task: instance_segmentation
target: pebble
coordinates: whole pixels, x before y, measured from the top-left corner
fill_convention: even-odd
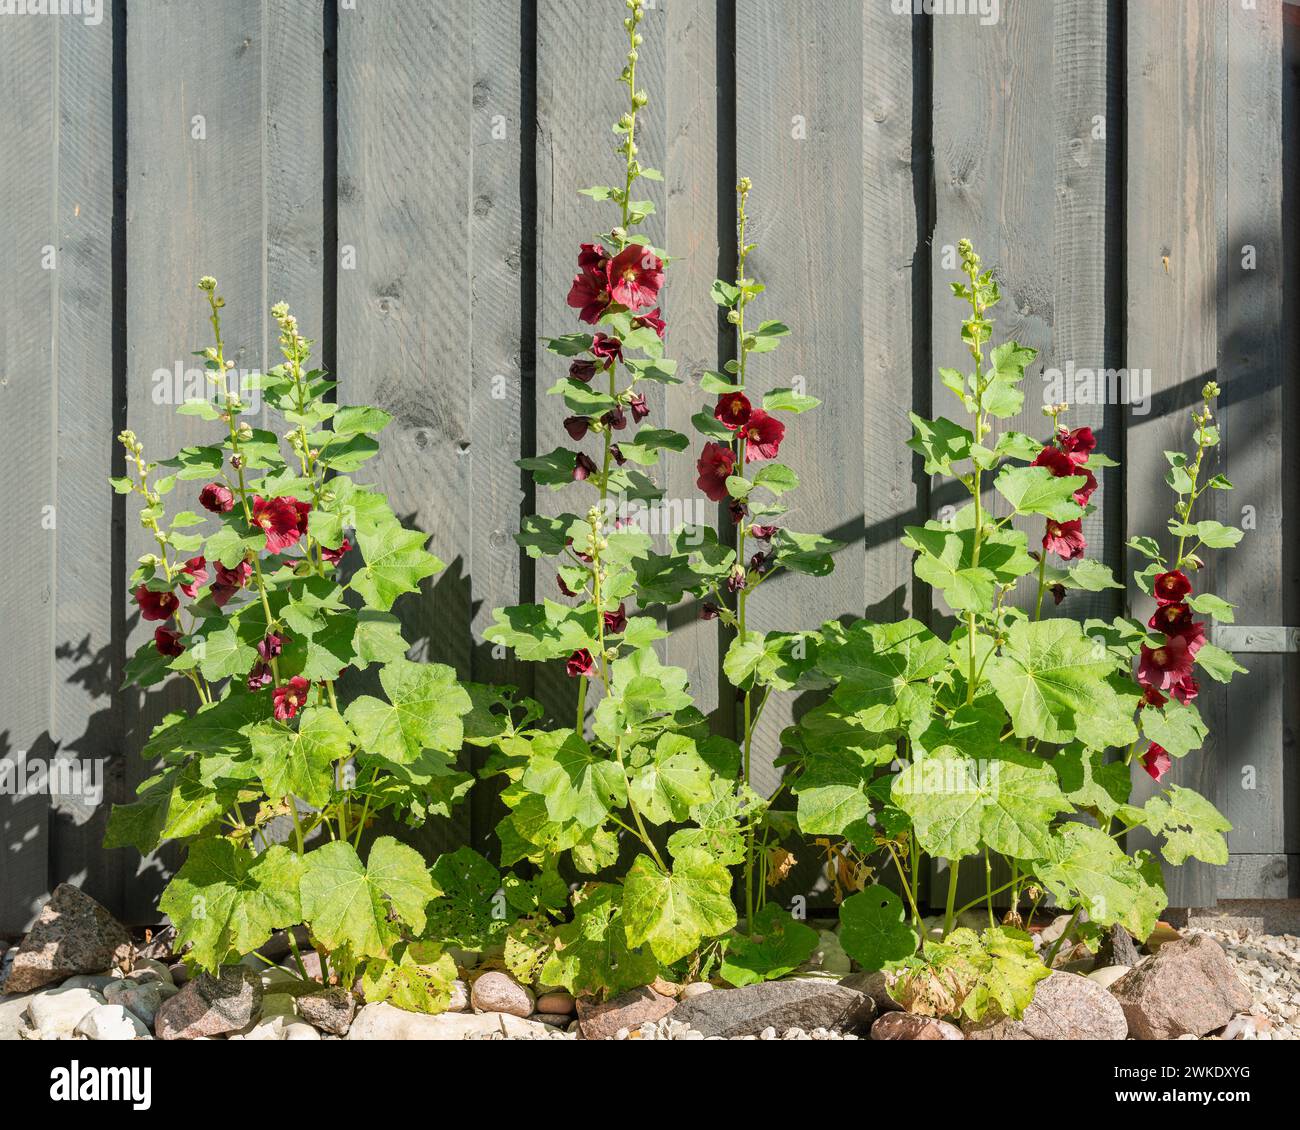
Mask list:
[[[83,1017],[75,1028],[75,1034],[93,1041],[126,1041],[151,1038],[149,1028],[138,1018],[120,1004],[106,1004],[94,1008]]]
[[[576,1010],[575,998],[569,992],[557,991],[543,994],[536,999],[535,1009],[536,1013],[562,1016],[572,1016]]]
[[[86,988],[58,988],[37,993],[28,1000],[27,1014],[38,1039],[68,1039],[72,1037],[78,1025],[87,1014],[106,1003],[105,999],[99,992]]]
[[[1198,927],[1184,931],[1187,936],[1197,933],[1207,933],[1221,944],[1225,953],[1253,995],[1256,1012],[1269,1022],[1271,1031],[1257,1039],[1300,1040],[1300,937],[1288,934],[1264,934],[1247,929]]]
[[[715,986],[708,982],[693,982],[684,987],[681,994],[683,1000],[698,996],[714,991]]]
[[[152,1029],[158,1012],[165,998],[161,982],[147,982],[143,983],[130,979],[122,979],[107,986],[103,991],[104,998],[111,1005],[121,1006]],[[173,994],[177,991],[169,980],[167,984]]]
[[[506,974],[494,971],[483,974],[474,983],[471,989],[470,1002],[476,1012],[497,1012],[527,1018],[535,1011],[533,993]]]

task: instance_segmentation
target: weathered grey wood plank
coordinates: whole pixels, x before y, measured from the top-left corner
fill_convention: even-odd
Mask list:
[[[121,614],[114,604],[114,574],[122,569],[113,533],[113,496],[106,486],[114,453],[114,267],[114,12],[106,4],[99,24],[59,19],[56,63],[48,73],[60,114],[54,153],[59,178],[54,202],[59,256],[53,375],[58,403],[50,455],[57,455],[55,552],[54,587],[49,607],[54,619],[54,675],[51,730],[60,757],[76,759],[99,785],[80,796],[52,798],[50,885],[70,880],[104,901],[119,902],[125,881],[120,859],[101,848],[110,803],[126,799],[122,786],[125,758],[116,710],[113,629]]]
[[[3,461],[6,485],[1,503],[6,528],[13,531],[0,548],[0,587],[11,645],[0,650],[0,681],[7,697],[0,731],[0,765],[8,776],[22,770],[26,759],[49,759],[54,753],[51,731],[53,707],[57,541],[48,524],[49,508],[57,505],[57,394],[50,391],[57,371],[58,315],[63,278],[58,269],[59,104],[54,76],[58,55],[58,21],[12,18],[6,21],[0,95],[7,110],[0,118],[0,183],[7,205],[0,212],[0,260],[5,264],[8,300],[0,305],[0,412],[6,422]],[[17,795],[0,795],[0,844],[5,852],[0,874],[0,931],[23,931],[38,909],[48,881],[49,801],[45,794]]]
[[[930,307],[929,254],[930,194],[928,20],[899,18],[886,4],[865,5],[862,26],[863,140],[862,242],[864,357],[864,505],[866,533],[866,607],[870,617],[885,622],[917,613],[911,553],[899,543],[904,526],[923,523],[926,483],[914,472],[912,452],[905,446],[911,432],[908,409],[927,414],[931,381],[929,336],[925,322]]]
[[[829,535],[847,544],[836,557],[836,571],[823,579],[777,574],[749,601],[749,624],[757,630],[814,628],[832,617],[861,615],[865,605],[863,308],[860,295],[845,281],[863,279],[862,241],[857,229],[862,213],[863,8],[846,0],[833,0],[813,7],[769,4],[737,6],[737,172],[753,180],[751,241],[759,246],[748,261],[748,273],[768,288],[751,310],[753,318],[778,318],[793,329],[776,352],[756,357],[748,381],[754,396],[769,388],[802,384],[806,392],[822,399],[825,405],[810,415],[789,418],[780,456],[801,478],[787,523],[792,529]],[[765,707],[755,737],[753,782],[760,791],[772,792],[781,778],[772,763],[780,751],[779,734],[792,718],[792,703],[784,696]]]
[[[666,175],[662,205],[666,247],[678,259],[671,265],[662,310],[668,324],[667,355],[676,359],[683,383],[665,390],[666,426],[692,437],[691,447],[679,454],[666,454],[667,469],[660,478],[674,520],[700,521],[695,507],[702,506],[704,523],[714,524],[716,508],[698,495],[695,464],[702,442],[689,420],[706,402],[697,384],[701,371],[719,368],[720,339],[718,309],[708,294],[720,264],[720,213],[723,233],[729,232],[723,205],[732,190],[728,131],[733,110],[718,70],[720,41],[725,51],[730,25],[720,27],[715,0],[676,0],[648,13],[648,34],[665,40],[664,68],[654,75],[650,115],[661,122],[660,143],[650,158]],[[715,710],[730,719],[730,703],[719,704],[719,634],[717,621],[700,621],[694,601],[669,613],[667,625],[673,634],[662,644],[664,661],[687,669],[697,706],[707,714]],[[723,262],[731,258],[728,240],[721,250]]]
[[[464,677],[471,673],[471,561],[476,491],[471,408],[473,394],[470,213],[473,172],[471,140],[475,124],[471,28],[458,5],[411,3],[384,6],[360,5],[339,11],[339,395],[346,403],[378,405],[393,414],[380,456],[368,466],[368,478],[383,487],[401,519],[431,535],[430,548],[448,563],[448,569],[396,608],[416,657],[448,663]],[[462,805],[452,820],[430,823],[414,839],[430,855],[466,841],[470,811]]]
[[[1278,579],[1285,571],[1283,443],[1288,420],[1284,410],[1284,323],[1282,1],[1264,0],[1251,10],[1230,6],[1227,22],[1226,182],[1223,186],[1226,232],[1219,311],[1221,466],[1238,489],[1212,495],[1218,520],[1246,529],[1241,545],[1217,556],[1216,589],[1238,605],[1235,617],[1244,624],[1282,625],[1294,602]],[[1222,739],[1216,743],[1220,765],[1218,802],[1235,827],[1228,839],[1233,852],[1255,854],[1295,852],[1300,844],[1300,795],[1289,784],[1296,770],[1294,739],[1287,728],[1286,661],[1282,655],[1249,654],[1239,657],[1250,672],[1216,695],[1214,723]],[[1229,888],[1221,877],[1218,897],[1257,897],[1257,890]]]
[[[513,536],[521,514],[522,474],[515,462],[523,452],[527,379],[523,360],[525,310],[531,310],[533,278],[526,273],[525,238],[523,167],[525,139],[531,140],[532,73],[524,73],[523,60],[533,45],[524,43],[525,14],[521,9],[475,0],[470,10],[473,83],[469,138],[472,200],[469,217],[470,365],[469,432],[474,491],[470,516],[469,569],[473,646],[470,669],[475,680],[516,686],[525,694],[532,693],[532,667],[496,653],[482,638],[483,630],[493,622],[492,609],[518,603],[523,581],[521,555]],[[494,854],[495,825],[504,811],[494,804],[496,780],[476,784],[470,805],[472,844],[489,855]]]
[[[1153,408],[1148,416],[1126,415],[1127,533],[1155,535],[1168,549],[1167,525],[1172,497],[1160,486],[1167,468],[1162,451],[1187,448],[1191,429],[1188,412],[1205,380],[1215,374],[1217,351],[1216,291],[1219,264],[1216,219],[1216,114],[1217,110],[1216,7],[1207,0],[1191,0],[1177,6],[1129,5],[1126,18],[1128,99],[1127,164],[1127,357],[1130,364],[1153,369]],[[1182,867],[1164,869],[1171,906],[1208,906],[1216,896],[1213,869],[1190,861]],[[1218,779],[1214,762],[1222,742],[1234,740],[1230,731],[1219,733],[1205,749],[1176,762],[1169,779],[1215,798]],[[1135,762],[1135,804],[1151,793],[1152,782]],[[1130,585],[1129,600],[1133,613],[1147,618],[1150,601]],[[1150,846],[1149,837],[1129,836],[1129,847]],[[1146,563],[1130,550],[1128,573]]]
[[[128,8],[128,69],[127,311],[127,423],[143,441],[148,458],[167,457],[183,444],[213,440],[214,425],[174,414],[176,404],[189,395],[203,395],[203,373],[191,352],[210,343],[210,330],[195,282],[204,274],[216,276],[227,299],[224,327],[228,355],[242,371],[262,368],[267,337],[264,152],[265,8],[258,0],[241,0],[215,7],[163,0]],[[126,697],[124,708],[131,789],[151,771],[133,755],[165,711],[195,706],[192,690],[178,679],[165,689]],[[156,894],[177,853],[167,850],[139,865],[139,879],[128,879],[123,911],[132,920],[146,922],[156,917]],[[136,523],[134,501],[128,503],[127,568],[154,544]],[[202,43],[203,66],[149,67],[148,60],[193,58]],[[169,500],[175,507],[192,505],[197,484],[182,484]],[[149,638],[131,609],[128,653]],[[175,376],[193,369],[192,388]]]

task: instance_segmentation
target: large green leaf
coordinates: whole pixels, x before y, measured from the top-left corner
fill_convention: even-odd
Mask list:
[[[1073,493],[1085,485],[1086,480],[1082,475],[1055,477],[1049,468],[1039,466],[1005,467],[994,480],[994,487],[1011,505],[1018,515],[1041,515],[1059,521],[1074,520],[1082,515],[1084,509],[1074,500]]]
[[[817,931],[797,920],[784,907],[770,901],[756,913],[750,934],[737,934],[728,939],[720,971],[723,978],[733,985],[740,987],[782,977],[792,972],[810,957],[820,941]]]
[[[639,855],[625,878],[622,913],[627,943],[634,949],[646,943],[661,962],[669,964],[687,956],[705,940],[721,935],[736,925],[736,916],[731,897],[731,874],[704,851],[687,850],[674,860],[672,870],[667,873],[646,855]]]
[[[425,907],[439,893],[419,853],[389,836],[375,840],[365,866],[349,842],[334,841],[306,855],[301,884],[302,916],[318,939],[331,949],[347,946],[356,957],[385,956],[400,936],[398,925],[390,920],[390,910],[417,935],[424,929],[426,920]]]
[[[708,801],[712,796],[713,772],[699,754],[694,739],[681,734],[663,734],[652,749],[639,746],[630,759],[628,794],[646,820],[653,824],[685,820],[691,806]]]
[[[454,670],[446,665],[417,663],[403,658],[386,664],[380,671],[380,682],[388,698],[387,702],[372,696],[362,696],[348,706],[346,716],[365,751],[400,764],[412,764],[425,748],[451,752],[459,749],[463,740],[462,717],[470,711],[472,705],[468,694],[459,684]]]
[[[561,985],[574,994],[616,995],[624,990],[651,983],[659,973],[659,962],[649,948],[629,948],[621,909],[622,889],[614,885],[601,883],[588,885],[574,895],[574,913],[572,921],[554,928],[554,947],[541,969],[540,978],[544,983]]]
[[[420,581],[441,571],[445,565],[423,548],[428,536],[422,532],[407,530],[395,523],[373,529],[357,529],[358,544],[365,564],[352,579],[351,586],[370,607],[387,612],[401,594],[418,591]]]
[[[853,710],[859,725],[881,731],[905,727],[929,714],[934,693],[929,681],[945,669],[948,657],[947,646],[926,627],[913,619],[898,623],[879,625],[857,622],[847,631],[837,646],[824,648],[818,658],[818,669],[841,681],[832,696],[842,708]]]
[[[594,750],[576,733],[568,732],[562,744],[534,742],[534,752],[521,779],[522,787],[543,795],[550,818],[560,824],[575,820],[583,827],[592,828],[602,824],[611,808],[623,807],[627,798],[627,780],[623,768],[606,754]]]
[[[432,867],[433,877],[441,893],[428,908],[429,935],[468,949],[483,949],[502,941],[509,925],[504,894],[496,896],[503,885],[498,871],[487,859],[466,845],[455,851],[441,855]]]
[[[177,947],[192,945],[189,956],[201,967],[212,972],[264,944],[274,930],[297,925],[302,917],[298,893],[304,872],[304,859],[281,845],[274,845],[258,856],[224,838],[201,839],[191,844],[187,859],[162,896],[159,909],[168,916],[178,932]]]
[[[1160,882],[1160,869],[1147,857],[1136,859],[1126,855],[1109,835],[1095,827],[1071,821],[1054,830],[1049,857],[1037,864],[1036,873],[1066,911],[1081,904],[1086,910],[1091,921],[1103,926],[1119,923],[1140,940],[1149,936],[1167,900]]]
[[[906,921],[906,910],[900,897],[888,888],[874,884],[844,900],[839,910],[841,924],[840,939],[846,953],[861,965],[864,971],[871,972],[912,956],[916,951],[918,940],[916,932]]]
[[[322,806],[329,800],[334,786],[333,765],[350,754],[353,736],[345,721],[335,710],[327,707],[313,707],[303,712],[296,728],[281,722],[269,721],[249,727],[248,733],[263,785],[269,797],[297,796],[311,805]]]
[[[1137,702],[1136,692],[1123,697],[1108,680],[1117,665],[1108,651],[1087,637],[1076,620],[1056,619],[1036,622],[1016,621],[1010,628],[1006,645],[987,663],[987,676],[1011,717],[1016,736],[1063,744],[1076,737],[1096,749],[1127,744],[1138,736],[1132,718]]]
[[[1182,865],[1189,856],[1210,864],[1225,865],[1229,859],[1228,846],[1223,834],[1232,829],[1232,824],[1206,799],[1195,791],[1174,784],[1164,796],[1152,796],[1143,807],[1145,826],[1154,834],[1167,838],[1161,850],[1165,859],[1174,866]]]

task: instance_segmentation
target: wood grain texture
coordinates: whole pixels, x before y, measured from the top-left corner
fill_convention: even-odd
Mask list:
[[[1169,548],[1166,526],[1173,496],[1160,487],[1167,467],[1162,451],[1185,449],[1190,441],[1190,411],[1204,382],[1215,374],[1218,348],[1216,307],[1219,255],[1216,209],[1218,97],[1216,7],[1207,0],[1173,6],[1130,5],[1127,10],[1127,324],[1126,354],[1131,364],[1153,369],[1153,401],[1150,415],[1126,414],[1127,483],[1126,512],[1128,535],[1149,534]],[[1212,738],[1205,748],[1176,762],[1168,779],[1215,799],[1218,789],[1216,761],[1224,744],[1235,740],[1231,727],[1214,733],[1211,709]],[[1210,867],[1189,860],[1182,868],[1165,868],[1166,886],[1172,906],[1207,906],[1215,897],[1215,880]],[[1152,782],[1135,762],[1134,804],[1152,793]],[[1131,585],[1128,596],[1132,612],[1146,620],[1152,603]],[[1129,848],[1151,846],[1149,836],[1130,835]],[[1126,575],[1146,564],[1131,550]]]
[[[450,664],[465,678],[472,670],[470,570],[476,501],[472,415],[471,284],[474,97],[472,27],[459,5],[412,3],[359,6],[339,12],[339,395],[342,403],[379,405],[395,417],[384,433],[381,453],[360,477],[383,488],[402,522],[430,534],[430,547],[449,567],[395,607],[416,657]],[[431,856],[468,838],[468,809],[462,806],[451,821],[430,823],[413,839]],[[498,453],[510,455],[502,434]]]
[[[755,630],[813,629],[830,618],[860,616],[865,607],[863,310],[858,287],[863,276],[861,235],[863,62],[862,6],[842,0],[810,6],[741,4],[737,9],[737,172],[753,180],[751,241],[758,245],[748,262],[748,273],[768,288],[750,309],[751,318],[783,320],[793,331],[776,352],[753,357],[747,381],[755,397],[770,388],[804,384],[804,391],[825,401],[811,414],[788,418],[780,459],[801,477],[785,524],[796,530],[827,535],[845,543],[833,573],[823,579],[779,573],[749,601],[749,624]],[[766,706],[755,736],[753,784],[769,794],[781,780],[772,763],[780,751],[779,732],[791,722],[793,704],[786,695]]]
[[[6,698],[0,729],[0,755],[8,772],[23,768],[26,758],[47,759],[54,754],[53,725],[56,631],[57,537],[48,526],[48,508],[57,504],[58,319],[63,279],[47,248],[57,251],[61,109],[58,94],[59,26],[52,20],[10,19],[5,23],[4,64],[0,69],[0,96],[8,110],[0,119],[0,182],[8,205],[0,211],[0,259],[9,273],[8,300],[0,305],[0,413],[5,421],[3,520],[13,532],[0,549],[0,586],[11,643],[0,651],[0,675]],[[14,795],[11,787],[0,799],[0,839],[5,849],[0,874],[0,930],[20,931],[29,925],[46,890],[50,815],[47,795]]]
[[[930,197],[928,20],[900,18],[887,5],[867,4],[862,20],[862,219],[863,429],[866,605],[869,617],[885,622],[924,612],[929,594],[917,594],[910,553],[899,541],[905,526],[924,523],[928,484],[913,466],[913,455],[905,445],[912,433],[908,409],[927,415],[931,377],[928,320],[930,305]],[[897,315],[911,309],[911,318]]]
[[[1226,172],[1224,194],[1226,241],[1218,302],[1221,466],[1238,489],[1214,494],[1215,518],[1247,530],[1238,548],[1217,555],[1216,589],[1238,605],[1235,615],[1241,624],[1285,625],[1288,593],[1277,581],[1284,571],[1284,551],[1283,378],[1284,370],[1283,313],[1283,29],[1281,0],[1263,0],[1253,11],[1231,6],[1227,21]],[[1294,852],[1300,844],[1300,796],[1293,786],[1297,765],[1286,691],[1286,659],[1281,655],[1252,654],[1240,658],[1251,671],[1214,696],[1216,730],[1231,739],[1217,742],[1220,769],[1218,802],[1235,827],[1229,835],[1230,850],[1253,855]],[[1218,897],[1236,897],[1220,878]]]
[[[56,458],[54,587],[48,610],[54,617],[54,669],[51,732],[60,757],[74,758],[100,776],[101,793],[51,799],[50,883],[75,882],[96,897],[119,902],[125,880],[120,866],[101,846],[111,803],[129,799],[123,787],[126,758],[115,708],[114,625],[120,615],[114,604],[114,573],[122,568],[113,529],[114,496],[105,488],[113,460],[114,292],[112,287],[114,243],[114,13],[105,5],[102,22],[93,26],[76,19],[58,20],[58,59],[47,75],[56,88],[60,127],[57,145],[58,182],[55,203],[59,257],[53,377],[58,402],[49,455]]]
[[[524,20],[519,8],[475,0],[470,10],[473,81],[468,147],[470,161],[469,262],[470,396],[468,406],[471,467],[473,471],[468,564],[472,640],[471,673],[476,681],[512,685],[531,695],[533,668],[508,656],[499,657],[483,640],[482,631],[493,622],[492,609],[518,602],[524,580],[521,553],[513,538],[522,510],[522,473],[514,462],[524,453],[524,422],[531,413],[531,374],[523,371],[523,312],[531,309],[533,280],[526,272],[524,224],[523,148],[532,135],[530,73],[525,75],[520,64],[532,44],[523,44]],[[494,805],[495,781],[476,784],[468,807],[473,847],[489,853],[495,843],[494,827],[504,810]]]

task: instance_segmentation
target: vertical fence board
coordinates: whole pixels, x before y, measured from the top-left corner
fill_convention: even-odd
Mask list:
[[[415,656],[450,664],[465,678],[472,668],[470,566],[476,498],[471,427],[471,276],[470,203],[472,186],[473,68],[471,28],[456,5],[405,3],[397,7],[362,4],[339,12],[339,395],[348,404],[375,404],[393,414],[380,455],[367,467],[368,477],[386,492],[403,523],[430,534],[430,547],[449,567],[395,607]],[[431,823],[415,839],[431,855],[467,840],[469,812],[463,805],[450,820]]]
[[[827,535],[845,543],[831,574],[822,578],[777,573],[749,602],[749,624],[755,630],[815,628],[829,618],[860,615],[865,606],[862,312],[860,298],[846,280],[862,280],[862,242],[855,229],[862,214],[862,6],[836,0],[810,9],[784,5],[737,6],[737,171],[753,180],[751,241],[759,246],[749,259],[747,273],[768,288],[752,308],[753,318],[783,320],[793,331],[774,353],[755,356],[748,381],[755,399],[767,389],[805,382],[805,392],[823,399],[825,406],[808,415],[784,417],[788,430],[779,458],[794,469],[802,481],[785,524],[796,530]],[[770,794],[781,780],[773,763],[780,750],[779,734],[793,716],[789,698],[772,701],[764,710],[754,740],[753,779],[756,789]]]
[[[1240,546],[1222,554],[1217,567],[1217,589],[1236,604],[1235,619],[1243,625],[1285,625],[1286,588],[1277,582],[1283,574],[1283,432],[1289,422],[1283,412],[1282,67],[1282,0],[1264,0],[1254,9],[1230,6],[1227,23],[1226,181],[1226,241],[1219,305],[1222,465],[1237,490],[1212,494],[1218,520],[1240,527],[1247,506],[1251,519]],[[1215,798],[1235,827],[1228,837],[1231,852],[1252,855],[1278,855],[1296,851],[1300,840],[1297,793],[1286,786],[1296,772],[1294,741],[1287,741],[1284,655],[1246,654],[1239,659],[1250,671],[1216,695],[1215,729],[1225,738],[1217,743],[1220,794]],[[1223,877],[1216,888],[1219,898],[1249,897],[1250,891],[1236,892]]]
[[[734,184],[727,148],[733,107],[725,77],[718,74],[719,49],[728,49],[729,23],[720,27],[717,0],[677,0],[647,14],[648,37],[663,37],[666,59],[662,74],[654,76],[648,116],[661,120],[663,143],[654,145],[648,160],[664,172],[663,220],[667,250],[678,259],[671,264],[662,309],[668,325],[666,354],[678,361],[678,374],[684,383],[666,389],[664,425],[691,437],[692,443],[683,453],[664,453],[667,470],[658,477],[667,494],[664,515],[673,519],[655,526],[662,541],[665,524],[677,525],[679,513],[696,522],[695,504],[705,507],[704,522],[711,525],[716,509],[699,495],[694,462],[703,443],[689,421],[708,401],[697,386],[701,371],[720,368],[719,309],[708,295],[714,277],[732,255],[728,221]],[[663,642],[663,661],[687,669],[697,707],[730,723],[730,701],[719,704],[719,622],[698,620],[698,606],[691,600],[668,614],[669,639]]]
[[[863,136],[862,203],[864,478],[866,606],[869,617],[888,622],[916,613],[910,551],[899,543],[906,525],[923,523],[924,482],[914,471],[912,453],[904,446],[911,435],[909,408],[927,415],[930,381],[928,315],[930,307],[928,249],[930,213],[929,92],[929,22],[909,15],[900,16],[883,4],[868,4],[864,10],[862,33]],[[897,315],[911,309],[911,318]]]
[[[519,602],[523,579],[520,552],[513,536],[521,513],[521,474],[515,462],[523,452],[526,378],[523,368],[524,309],[531,309],[533,280],[526,274],[524,241],[523,148],[533,129],[525,114],[531,112],[531,74],[523,74],[525,16],[518,6],[507,11],[490,0],[475,0],[471,10],[473,84],[468,146],[471,160],[469,235],[470,350],[469,455],[473,473],[468,580],[471,587],[472,675],[476,681],[514,685],[523,693],[532,692],[532,669],[510,658],[496,659],[481,633],[493,622],[492,609]],[[495,841],[495,781],[477,783],[470,804],[472,841],[476,848],[490,854]]]
[[[102,794],[52,800],[50,882],[74,881],[92,894],[114,902],[121,898],[123,877],[120,859],[101,850],[110,803],[123,798],[123,753],[114,702],[114,574],[123,564],[113,554],[113,496],[106,488],[114,445],[112,264],[114,211],[114,13],[104,4],[101,23],[91,25],[77,19],[59,20],[58,60],[50,75],[57,79],[59,122],[57,208],[59,259],[55,337],[56,429],[50,452],[57,457],[55,553],[54,591],[48,611],[53,617],[55,659],[51,734],[61,756],[77,758],[88,771],[96,761],[102,766]]]
[[[0,586],[13,644],[0,651],[0,674],[7,697],[5,716],[0,722],[0,755],[21,767],[23,758],[50,758],[54,752],[51,738],[56,550],[55,536],[43,526],[43,509],[56,501],[56,401],[50,390],[55,373],[60,276],[50,263],[48,248],[58,245],[59,103],[57,96],[58,35],[57,21],[9,19],[5,28],[5,63],[0,69],[0,94],[8,110],[0,119],[0,181],[8,204],[0,213],[0,253],[10,274],[9,300],[0,305],[0,409],[5,419],[23,423],[7,434],[2,456],[6,482],[3,504],[6,525],[15,533],[4,542]],[[46,795],[0,795],[0,832],[3,836],[4,863],[0,870],[0,930],[22,930],[28,925],[46,888],[50,812]]]
[[[1153,370],[1152,411],[1148,416],[1126,415],[1127,533],[1155,535],[1167,549],[1170,494],[1160,487],[1167,469],[1163,450],[1186,450],[1191,430],[1189,412],[1204,382],[1215,374],[1217,348],[1215,300],[1218,268],[1216,218],[1216,99],[1215,6],[1207,0],[1191,0],[1172,9],[1151,5],[1130,5],[1127,10],[1128,129],[1127,134],[1127,356],[1129,364]],[[1182,868],[1165,868],[1166,887],[1173,906],[1208,906],[1214,899],[1214,875],[1208,867],[1190,860]],[[1168,780],[1194,788],[1213,799],[1216,794],[1215,760],[1219,746],[1234,739],[1229,729],[1201,750],[1176,762]],[[1151,793],[1152,783],[1135,762],[1135,804]],[[1152,603],[1130,585],[1129,598],[1134,612],[1146,620]],[[1146,563],[1130,550],[1128,573]],[[1150,846],[1149,838],[1133,834],[1129,846]]]

